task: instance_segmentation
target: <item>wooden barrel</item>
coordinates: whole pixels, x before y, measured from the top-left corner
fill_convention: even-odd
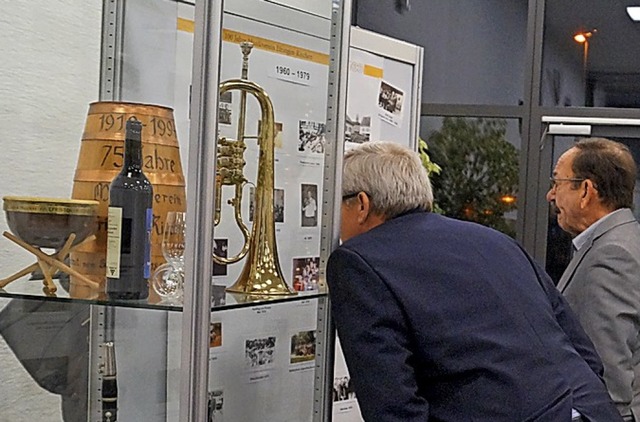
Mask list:
[[[98,216],[98,227],[95,240],[83,243],[72,252],[70,257],[71,267],[103,284],[106,279],[106,259],[107,215],[109,199],[109,187],[112,180],[120,171],[123,164],[125,129],[127,120],[134,118],[142,122],[142,141],[143,171],[153,186],[153,226],[151,244],[152,271],[165,261],[162,255],[161,245],[165,218],[168,211],[185,211],[186,205],[185,185],[172,109],[156,105],[116,102],[95,102],[90,105],[81,144],[74,180],[72,198],[79,199],[89,199],[99,201]]]

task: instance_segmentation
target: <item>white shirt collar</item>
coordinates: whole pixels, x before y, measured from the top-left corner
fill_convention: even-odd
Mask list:
[[[594,232],[597,226],[599,225],[607,219],[608,219],[614,214],[622,212],[625,208],[621,208],[606,215],[595,222],[585,230],[575,237],[572,241],[576,251],[580,250],[591,236]]]

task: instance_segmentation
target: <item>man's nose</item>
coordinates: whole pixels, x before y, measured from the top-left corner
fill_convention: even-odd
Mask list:
[[[550,188],[546,195],[546,199],[549,203],[550,202],[554,201],[555,197],[555,190],[554,188]]]

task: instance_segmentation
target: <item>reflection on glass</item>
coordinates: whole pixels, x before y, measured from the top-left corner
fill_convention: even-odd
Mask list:
[[[556,285],[557,284],[570,260],[572,248],[571,243],[571,236],[559,227],[556,215],[553,211],[553,207],[549,206],[547,238],[546,261],[546,270]],[[553,167],[562,154],[572,147],[577,138],[566,136],[556,136],[546,141],[552,146],[552,167],[547,171],[550,176],[553,171]]]
[[[558,283],[571,258],[572,248],[572,237],[559,227],[555,213],[550,205],[549,212],[547,235],[546,261],[546,270],[556,284]],[[573,146],[574,143],[581,138],[577,137],[563,136],[556,136],[547,141],[552,147],[552,167],[547,171],[552,174],[553,168],[561,155]],[[625,144],[630,150],[636,162],[636,165],[640,166],[640,139],[631,137],[623,138],[607,136],[607,138]],[[640,217],[640,181],[636,181],[636,187],[634,195],[634,214],[638,220]]]
[[[634,108],[640,106],[640,90],[638,82],[640,78],[640,59],[635,52],[635,47],[640,41],[640,34],[637,30],[637,23],[631,20],[622,4],[616,5],[598,0],[559,0],[547,1],[545,7],[543,53],[543,68],[541,84],[541,106],[629,107]]]
[[[439,212],[451,217],[476,222],[499,230],[511,236],[515,236],[516,203],[519,171],[519,150],[510,140],[512,124],[505,119],[446,117],[442,120],[430,119],[423,121],[430,130],[426,138],[431,159],[443,169],[439,174],[433,174],[431,178],[433,183],[435,203]]]

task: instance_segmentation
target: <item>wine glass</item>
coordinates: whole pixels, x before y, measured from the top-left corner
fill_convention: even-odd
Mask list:
[[[179,299],[183,293],[184,273],[182,271],[178,271],[170,263],[164,263],[157,268],[153,274],[151,279],[152,287],[159,296],[166,300]]]
[[[167,213],[164,228],[162,244],[162,249],[163,255],[167,262],[157,268],[152,277],[152,286],[158,295],[166,299],[177,299],[181,297],[183,293],[184,277],[184,259],[186,216],[184,212],[171,211]]]
[[[186,212],[171,211],[167,213],[164,229],[162,244],[162,249],[163,255],[167,262],[177,269],[183,270],[184,262],[185,235],[186,223]]]

